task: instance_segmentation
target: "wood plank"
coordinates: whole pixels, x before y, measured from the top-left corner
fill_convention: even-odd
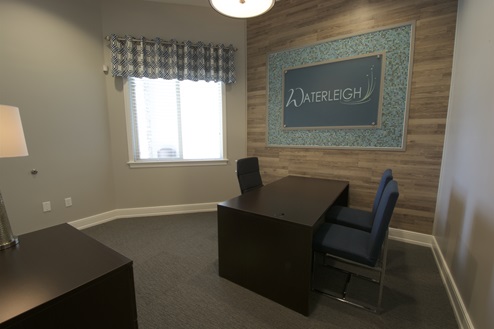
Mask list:
[[[373,1],[353,0],[284,0],[277,3],[271,11],[264,15],[247,20],[247,59],[248,121],[247,153],[259,157],[263,178],[266,183],[287,175],[300,175],[322,178],[344,179],[350,181],[350,205],[363,209],[370,209],[381,173],[387,168],[392,168],[401,192],[391,227],[429,234],[432,232],[444,137],[450,86],[457,4],[457,0],[434,0],[400,1],[378,0]],[[269,53],[353,34],[363,33],[370,30],[408,22],[416,20],[416,29],[406,145],[406,150],[399,152],[363,150],[334,150],[310,148],[286,148],[266,147],[267,70],[267,57]]]

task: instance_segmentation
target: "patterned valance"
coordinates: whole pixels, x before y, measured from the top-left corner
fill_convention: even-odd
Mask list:
[[[199,80],[221,82],[228,84],[235,82],[235,68],[234,57],[236,50],[233,46],[206,44],[201,42],[195,43],[188,41],[179,43],[175,40],[165,41],[158,38],[153,39],[137,38],[131,36],[119,37],[113,34],[109,37],[112,56],[112,75],[122,77],[144,77],[153,79],[160,78],[169,80],[173,79],[198,81]]]

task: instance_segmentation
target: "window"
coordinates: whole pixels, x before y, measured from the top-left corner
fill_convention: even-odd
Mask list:
[[[128,102],[128,124],[130,164],[168,164],[208,162],[224,160],[225,149],[224,134],[224,84],[220,82],[190,81],[138,78],[128,78],[128,88],[126,98]]]

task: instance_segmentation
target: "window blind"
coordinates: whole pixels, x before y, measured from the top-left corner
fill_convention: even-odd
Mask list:
[[[223,155],[223,107],[222,84],[218,82],[165,80],[161,79],[129,78],[130,107],[133,137],[133,152],[135,161],[158,161],[207,160],[221,159]]]

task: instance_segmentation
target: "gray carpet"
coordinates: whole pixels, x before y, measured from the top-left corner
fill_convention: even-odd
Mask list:
[[[139,325],[139,329],[183,328],[248,329],[277,328],[283,329],[320,328],[414,328],[458,328],[452,309],[430,248],[413,245],[390,240],[383,303],[384,312],[379,315],[344,304],[316,293],[312,297],[313,310],[310,316],[306,317],[226,280],[218,277],[217,240],[217,229],[216,212],[206,213],[175,215],[117,220],[86,229],[85,233],[133,260]]]

